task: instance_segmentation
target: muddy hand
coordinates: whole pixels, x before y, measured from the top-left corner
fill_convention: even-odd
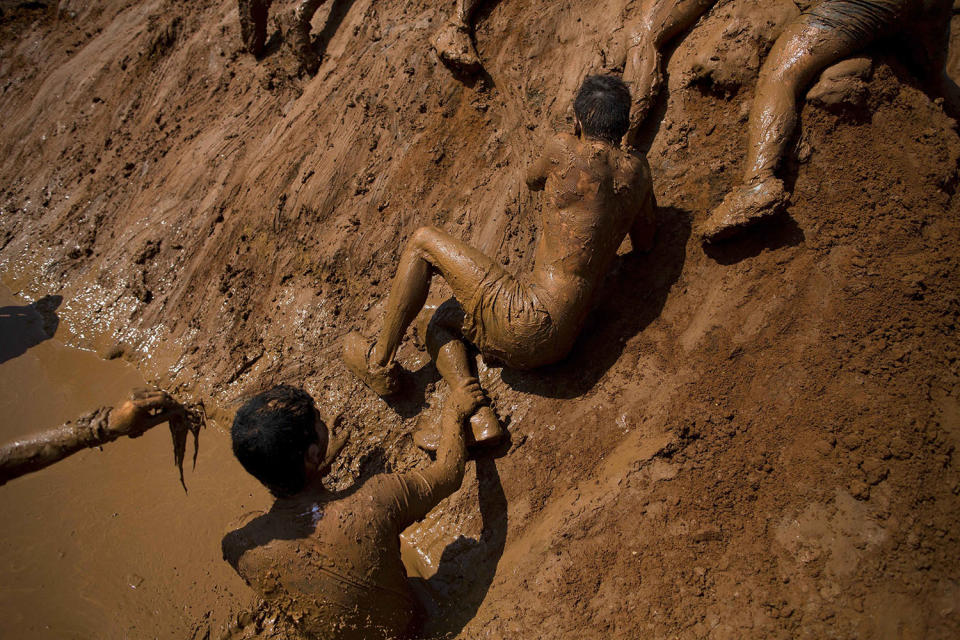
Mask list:
[[[112,431],[120,436],[138,437],[151,428],[163,422],[167,421],[172,417],[183,413],[183,407],[166,392],[154,389],[138,389],[133,392],[130,400],[112,411],[109,420],[109,426]]]
[[[460,386],[452,389],[448,400],[451,410],[454,411],[457,417],[461,422],[471,416],[477,408],[486,402],[486,397],[477,379],[470,379]]]
[[[349,441],[349,435],[347,431],[341,428],[342,420],[342,414],[338,414],[331,420],[323,420],[328,426],[328,440],[327,449],[324,460],[318,468],[323,473],[328,472],[334,461]],[[337,428],[337,432],[336,436],[333,435],[333,428]]]

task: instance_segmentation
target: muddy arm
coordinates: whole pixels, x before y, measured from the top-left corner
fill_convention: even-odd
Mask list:
[[[466,456],[466,447],[464,435],[464,423],[484,398],[478,383],[473,382],[464,391],[451,393],[441,415],[441,437],[435,461],[423,470],[414,470],[400,476],[401,495],[396,502],[400,507],[398,524],[401,531],[415,522],[421,520],[441,501],[459,489],[463,479]]]
[[[664,82],[663,73],[662,50],[668,42],[687,30],[708,10],[715,4],[715,0],[654,0],[650,9],[642,14],[637,22],[624,30],[628,33],[627,58],[623,78],[630,85],[634,103],[631,112],[631,124],[626,139],[627,145],[633,147],[639,146],[640,128],[647,118]]]
[[[543,189],[550,170],[555,162],[562,143],[559,137],[555,137],[549,142],[539,158],[528,167],[526,175],[526,184],[531,191],[538,191]]]
[[[0,486],[12,479],[47,467],[81,450],[96,447],[113,441],[123,436],[137,437],[150,428],[165,421],[183,409],[172,398],[163,392],[137,391],[133,398],[117,409],[102,407],[82,417],[75,422],[13,442],[0,448]]]

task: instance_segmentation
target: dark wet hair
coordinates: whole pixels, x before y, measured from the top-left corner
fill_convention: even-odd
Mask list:
[[[629,128],[629,116],[631,104],[631,96],[629,90],[623,81],[615,76],[605,75],[592,75],[585,78],[574,101],[574,110],[580,122],[583,132],[586,136],[602,139],[618,145]]]
[[[315,426],[315,405],[312,397],[301,389],[286,385],[279,385],[249,399],[236,413],[231,430],[233,451],[242,466],[277,497],[288,497],[301,491],[306,483],[304,457],[311,443],[326,448],[326,442],[320,443]]]

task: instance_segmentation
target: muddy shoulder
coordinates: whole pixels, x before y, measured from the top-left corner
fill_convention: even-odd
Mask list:
[[[668,91],[647,138],[661,225],[655,247],[646,256],[622,256],[568,361],[544,371],[523,373],[481,365],[481,378],[512,435],[506,455],[470,468],[464,486],[407,535],[432,581],[440,628],[463,637],[525,637],[533,627],[559,637],[601,633],[606,637],[953,637],[960,623],[960,469],[955,454],[960,428],[956,327],[960,310],[960,212],[956,194],[960,141],[951,122],[890,50],[869,49],[870,68],[836,69],[801,107],[801,128],[784,170],[793,195],[783,219],[725,249],[706,254],[691,233],[740,176],[746,122],[759,64],[794,3],[764,2],[764,26],[725,31],[729,22],[760,10],[754,0],[733,0],[705,17],[668,57]],[[522,170],[551,133],[571,128],[570,97],[584,69],[622,69],[622,23],[640,8],[608,0],[564,11],[524,2],[496,2],[480,19],[475,41],[490,78],[470,86],[451,76],[428,48],[447,7],[431,2],[353,2],[323,36],[326,56],[316,77],[302,76],[284,45],[258,61],[240,52],[236,7],[230,2],[60,3],[62,10],[3,6],[0,111],[0,275],[30,298],[61,295],[60,321],[77,343],[104,353],[117,349],[151,381],[209,402],[219,425],[206,439],[221,438],[240,397],[281,381],[303,385],[331,415],[340,411],[354,435],[332,477],[340,487],[385,469],[405,470],[427,461],[409,437],[421,420],[433,420],[446,390],[412,338],[399,350],[410,387],[402,402],[388,405],[364,390],[338,359],[341,336],[377,320],[403,243],[420,225],[437,225],[490,253],[515,272],[530,268],[540,200],[522,186]],[[437,286],[431,303],[450,294]]]

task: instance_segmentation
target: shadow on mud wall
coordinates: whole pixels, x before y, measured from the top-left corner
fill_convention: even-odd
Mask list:
[[[746,233],[733,239],[705,246],[704,251],[712,259],[723,265],[730,265],[758,255],[765,250],[774,251],[782,248],[795,246],[805,242],[805,234],[794,219],[784,210],[755,225]]]
[[[619,258],[598,295],[598,302],[589,317],[570,355],[558,364],[531,371],[522,371],[506,368],[502,369],[502,380],[513,389],[546,397],[567,399],[581,396],[592,388],[619,358],[627,341],[642,331],[661,313],[673,284],[678,280],[683,268],[691,226],[689,212],[674,208],[660,208],[658,212],[658,229],[655,247],[650,252],[638,255],[633,252]]]
[[[356,0],[334,0],[329,12],[326,22],[323,28],[317,36],[311,40],[311,45],[318,56],[322,60],[330,41],[344,20],[347,14],[354,4]]]
[[[423,603],[428,615],[420,637],[455,637],[474,618],[492,583],[505,547],[508,521],[507,502],[494,457],[486,456],[476,460],[479,508],[482,519],[482,528],[479,540],[461,536],[445,548],[439,563],[437,573],[428,580],[412,580],[416,592],[429,595]]]
[[[59,319],[55,312],[63,300],[60,295],[47,295],[28,305],[0,307],[0,364],[25,353],[34,346],[54,336],[59,324]]]

